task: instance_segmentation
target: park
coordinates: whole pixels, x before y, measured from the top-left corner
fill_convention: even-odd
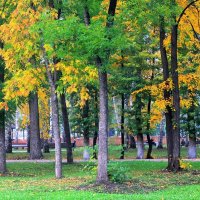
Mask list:
[[[0,199],[4,200],[39,199],[43,200],[56,199],[93,199],[180,200],[200,200],[200,64],[200,0],[64,0],[0,0]]]

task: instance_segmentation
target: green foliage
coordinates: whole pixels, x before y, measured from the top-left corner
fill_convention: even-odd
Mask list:
[[[86,166],[85,164],[82,170],[88,172],[92,175],[96,175],[97,171],[97,164],[96,160],[92,160],[92,158],[90,161],[86,163]]]
[[[127,169],[124,167],[119,165],[119,164],[117,165],[113,163],[109,163],[108,168],[108,174],[109,180],[115,183],[122,183],[127,181],[131,178],[127,175]]]

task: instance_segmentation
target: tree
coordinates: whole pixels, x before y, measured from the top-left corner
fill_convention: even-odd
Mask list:
[[[29,96],[29,103],[30,127],[30,158],[33,159],[40,159],[42,158],[41,147],[40,133],[39,124],[39,116],[38,99],[38,94],[32,92]]]
[[[1,106],[0,111],[0,173],[3,173],[3,175],[6,171],[6,157],[5,140],[5,109],[4,107],[2,108]],[[1,56],[0,59],[0,102],[3,103],[3,92],[2,92],[4,80],[4,64]],[[1,42],[0,44],[0,48],[4,47],[3,46]]]
[[[108,143],[107,145],[108,135],[108,91],[107,86],[108,88],[107,81],[107,72],[103,68],[103,64],[101,59],[98,55],[96,58],[96,66],[98,67],[99,83],[100,87],[99,92],[99,105],[100,103],[99,110],[99,139],[98,168],[98,172],[97,181],[100,182],[104,182],[108,181],[107,167],[108,157]],[[113,18],[115,14],[117,4],[117,0],[110,0],[110,2],[108,10],[108,20],[106,26],[108,29],[112,27],[113,23]],[[108,53],[109,55],[109,49],[108,51],[107,49]]]

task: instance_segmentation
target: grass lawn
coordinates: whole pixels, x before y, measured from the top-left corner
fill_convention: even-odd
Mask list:
[[[105,185],[96,185],[95,180],[96,175],[88,168],[82,169],[89,164],[87,163],[63,164],[63,170],[64,178],[60,180],[56,180],[54,177],[54,163],[8,163],[8,172],[7,176],[0,176],[0,199],[4,200],[11,199],[61,199],[135,199],[139,200],[148,199],[170,199],[195,200],[199,199],[200,189],[200,163],[197,162],[192,163],[192,169],[178,173],[169,173],[162,170],[166,167],[166,162],[134,161],[127,161],[125,162],[111,162],[110,165],[116,169],[123,168],[129,178],[122,184],[118,183],[112,183]]]
[[[28,159],[29,157],[29,156],[26,152],[26,150],[17,150],[19,151],[15,151],[11,154],[7,154],[7,158],[8,160],[12,159],[17,160],[24,159]],[[109,145],[109,158],[112,159],[119,159],[121,150],[121,147],[119,146]],[[152,154],[154,158],[167,158],[167,149],[165,148],[157,150],[154,146]],[[73,151],[74,159],[79,160],[83,158],[83,147],[78,147]],[[130,149],[125,152],[125,159],[132,159],[136,158],[136,149]],[[52,152],[43,154],[45,160],[46,159],[54,159],[54,150],[52,150],[50,151]],[[182,158],[187,158],[187,149],[186,147],[182,147],[181,150],[181,154]],[[200,156],[200,148],[198,145],[197,147],[197,153],[198,159]],[[67,157],[66,156],[66,149],[62,149],[63,158]],[[147,146],[145,149],[145,156],[147,152]],[[92,148],[90,148],[90,152],[92,156]]]

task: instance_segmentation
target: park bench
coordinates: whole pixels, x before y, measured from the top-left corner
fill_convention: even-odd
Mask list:
[[[16,149],[21,148],[22,149],[27,148],[27,144],[12,144],[12,148]]]

